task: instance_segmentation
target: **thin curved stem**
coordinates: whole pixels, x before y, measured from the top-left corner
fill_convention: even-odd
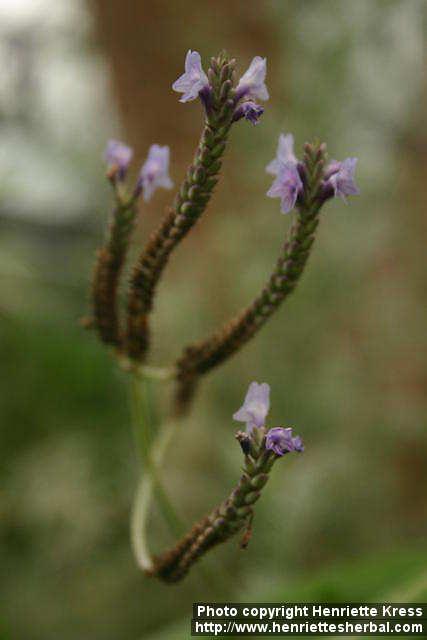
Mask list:
[[[141,475],[131,516],[131,541],[137,563],[142,570],[149,572],[153,569],[153,563],[147,541],[147,526],[150,508],[154,491],[159,502],[160,507],[171,529],[175,535],[181,535],[183,530],[180,520],[169,501],[158,479],[158,471],[169,443],[177,428],[177,422],[165,423],[153,445],[153,454],[147,456],[146,473]]]
[[[152,493],[152,477],[141,477],[135,497],[131,515],[130,528],[131,543],[135,559],[139,568],[146,572],[151,572],[154,566],[148,546],[146,534],[147,522]]]
[[[177,425],[165,425],[156,438],[158,426],[155,418],[152,414],[150,399],[150,382],[146,377],[138,378],[133,375],[131,384],[132,400],[132,419],[142,472],[137,491],[131,517],[131,540],[137,562],[142,569],[147,571],[151,565],[151,559],[146,541],[146,527],[151,504],[154,492],[160,509],[174,537],[182,534],[183,526],[170,501],[160,481],[158,471],[166,449],[175,430]]]

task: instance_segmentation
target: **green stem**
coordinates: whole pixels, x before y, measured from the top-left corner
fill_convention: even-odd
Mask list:
[[[153,495],[155,493],[157,504],[174,536],[182,535],[183,527],[160,481],[158,471],[167,446],[175,430],[175,425],[166,425],[155,438],[156,422],[151,410],[149,380],[145,378],[139,378],[133,377],[131,382],[132,400],[132,419],[139,456],[143,469],[136,496],[131,521],[131,531],[132,543],[139,566],[147,571],[151,564],[151,560],[146,539],[146,525]]]

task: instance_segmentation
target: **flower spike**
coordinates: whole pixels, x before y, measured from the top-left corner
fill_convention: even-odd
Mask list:
[[[190,51],[187,55],[185,79],[181,77],[174,86],[175,90],[186,91],[182,99],[186,101],[197,97],[199,91],[203,104],[210,103],[205,114],[205,120],[201,137],[193,162],[189,168],[172,206],[140,254],[132,273],[128,301],[128,314],[125,350],[132,361],[142,361],[146,356],[150,345],[149,324],[149,315],[152,309],[157,285],[171,253],[184,238],[205,210],[216,185],[233,120],[235,108],[233,80],[234,62],[224,53],[213,59],[208,73],[210,80],[210,88],[205,83],[205,75],[201,67],[199,54]],[[204,94],[203,87],[209,91],[209,101]]]
[[[185,72],[172,84],[172,89],[177,92],[183,93],[179,101],[183,103],[196,99],[203,90],[209,86],[209,81],[202,67],[200,54],[196,51],[189,50],[186,56],[185,63]]]
[[[296,212],[275,267],[263,289],[254,300],[227,323],[205,339],[187,346],[176,363],[177,374],[176,411],[181,414],[188,409],[195,389],[201,377],[232,356],[254,336],[296,287],[303,272],[311,251],[324,202],[335,195],[349,194],[358,188],[353,183],[355,159],[348,159],[342,163],[333,162],[325,170],[326,158],[326,144],[305,144],[303,160],[298,161],[293,152],[293,137],[289,134],[280,138],[277,157],[267,168],[277,176],[268,196],[281,198],[282,211],[286,213],[296,206]]]
[[[293,437],[291,428],[276,427],[268,431],[263,424],[258,427],[253,427],[251,433],[237,432],[236,438],[240,445],[244,456],[243,473],[239,481],[226,500],[193,526],[189,532],[173,547],[155,559],[152,568],[147,572],[168,583],[173,583],[182,580],[196,561],[217,545],[226,541],[239,532],[244,532],[239,546],[244,549],[249,542],[254,514],[254,507],[267,483],[274,464],[288,452],[304,451],[300,436]],[[254,407],[248,405],[254,400],[259,400],[263,410],[258,415],[260,423],[264,421],[268,408],[269,384],[251,383],[243,407],[238,413],[243,412],[241,419],[245,421],[246,410],[250,414]]]
[[[318,194],[321,189],[326,151],[325,145],[316,145],[306,144],[302,163],[288,163],[278,176],[278,194],[283,200],[283,209],[288,210],[295,203],[297,207],[296,214],[278,258],[276,265],[262,290],[249,305],[205,340],[188,345],[176,363],[178,386],[176,396],[177,411],[182,413],[188,409],[195,388],[201,377],[236,353],[248,341],[256,334],[280,305],[294,290],[308,260],[319,218],[322,201]]]
[[[108,166],[107,176],[112,183],[115,191],[116,203],[104,245],[98,250],[93,279],[92,290],[93,314],[92,325],[98,333],[100,338],[105,344],[118,347],[121,339],[117,295],[118,286],[134,225],[136,214],[136,196],[128,198],[117,183],[123,183],[133,155],[132,149],[121,142],[116,140],[109,140],[105,151],[104,158]]]

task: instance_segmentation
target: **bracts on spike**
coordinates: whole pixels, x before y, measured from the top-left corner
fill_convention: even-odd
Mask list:
[[[176,411],[180,414],[185,412],[192,397],[191,386],[196,385],[199,378],[223,362],[243,347],[246,342],[251,339],[295,288],[303,272],[310,254],[319,220],[319,214],[322,203],[320,195],[326,152],[325,145],[314,146],[307,143],[303,161],[298,168],[304,188],[297,201],[297,212],[275,267],[265,287],[252,303],[221,329],[205,340],[187,347],[176,364],[178,385],[176,395]]]
[[[144,361],[149,345],[149,335],[148,316],[152,309],[156,286],[171,253],[194,225],[206,208],[217,181],[217,175],[220,170],[235,109],[233,82],[234,60],[229,61],[225,55],[220,55],[217,59],[213,59],[208,73],[209,86],[201,96],[206,108],[206,116],[204,128],[194,160],[176,197],[174,205],[137,260],[131,279],[128,302],[128,320],[126,350],[130,358],[136,361]]]
[[[132,199],[126,203],[118,202],[115,209],[105,245],[98,250],[94,272],[92,289],[93,311],[93,324],[103,342],[116,347],[120,347],[121,339],[117,303],[117,294],[120,277],[125,260],[131,234],[133,229],[136,212],[136,202]]]

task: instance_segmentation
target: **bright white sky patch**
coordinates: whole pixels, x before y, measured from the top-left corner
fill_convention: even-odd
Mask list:
[[[101,182],[103,173],[102,152],[105,140],[110,136],[115,118],[108,82],[109,73],[101,56],[90,46],[91,16],[81,0],[0,0],[0,114],[0,181],[3,199],[8,204],[6,208],[24,216],[54,216],[56,221],[67,214],[79,214],[81,210],[95,204],[97,181]]]
[[[42,21],[49,27],[56,25],[63,24],[71,20],[75,21],[82,17],[84,10],[83,4],[78,0],[0,0],[0,24],[2,30],[14,27],[24,27],[33,25]]]

